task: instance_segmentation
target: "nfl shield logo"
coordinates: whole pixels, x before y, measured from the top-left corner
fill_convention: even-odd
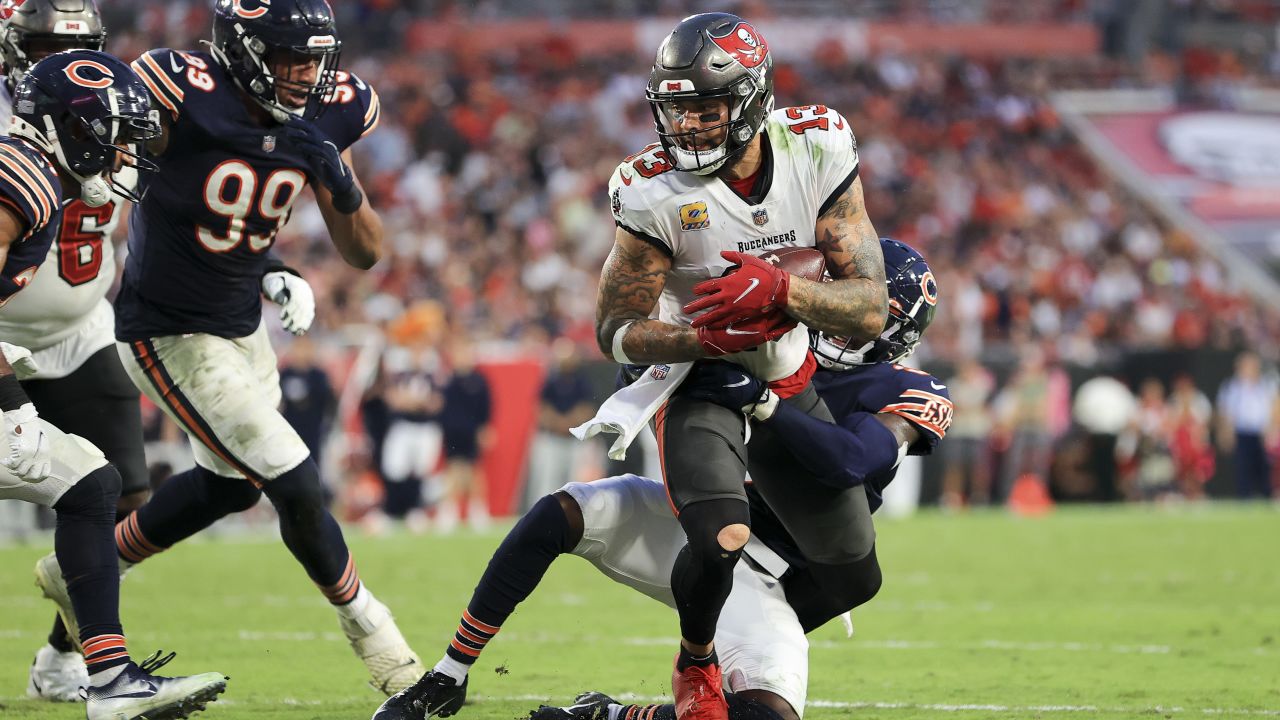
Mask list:
[[[768,214],[766,209],[762,208],[752,212],[752,218],[755,225],[762,226],[768,222]]]
[[[669,371],[669,365],[662,364],[652,366],[650,371],[651,377],[655,380],[663,380],[667,375]]]
[[[276,137],[273,135],[264,135],[262,143],[262,150],[269,153],[274,152],[276,145]]]

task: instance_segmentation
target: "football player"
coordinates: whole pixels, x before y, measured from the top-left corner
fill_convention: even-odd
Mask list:
[[[126,375],[114,346],[112,307],[105,297],[115,278],[115,256],[110,242],[121,213],[121,198],[114,194],[96,208],[75,197],[64,205],[60,229],[41,268],[26,289],[0,308],[0,337],[32,351],[39,372],[22,380],[22,388],[42,417],[64,431],[86,438],[103,452],[122,477],[116,512],[117,520],[144,503],[150,488],[144,454],[138,392]],[[35,62],[55,52],[74,49],[102,50],[106,34],[94,0],[66,3],[53,0],[6,0],[0,7],[0,54],[6,74],[0,84],[0,128],[8,129],[14,89]],[[79,688],[87,683],[85,665],[60,617],[56,616],[46,644],[38,650],[29,671],[28,695],[59,701],[79,701]],[[57,566],[52,554],[41,561],[36,571],[42,585],[56,584],[49,571]],[[120,174],[133,174],[131,167]]]
[[[913,351],[936,312],[937,286],[925,260],[905,244],[882,240],[891,306],[886,333],[861,347],[817,332],[810,338],[820,366],[813,383],[838,420],[834,425],[777,400],[767,383],[726,362],[699,364],[678,391],[752,417],[757,429],[769,427],[806,463],[806,469],[823,483],[841,489],[858,488],[874,511],[903,454],[930,454],[951,424],[952,407],[946,388],[931,375],[895,364]],[[415,686],[384,702],[374,720],[418,720],[435,714],[446,718],[459,710],[465,697],[470,667],[518,605],[531,594],[554,559],[563,554],[582,556],[611,578],[675,608],[670,576],[684,542],[661,482],[630,474],[587,483],[571,483],[537,503],[509,534],[493,556],[441,661]],[[803,712],[807,686],[807,632],[852,608],[833,603],[816,583],[796,543],[752,486],[746,487],[754,533],[734,569],[735,581],[714,637],[730,688],[729,715],[734,720],[796,720]],[[570,708],[543,708],[533,713],[534,720],[675,720],[674,706],[625,706],[599,694],[588,694]]]
[[[622,162],[610,179],[610,201],[617,227],[614,247],[602,271],[597,302],[597,341],[603,353],[621,363],[657,364],[723,358],[769,383],[775,396],[796,409],[828,422],[832,416],[809,382],[816,367],[800,324],[863,345],[882,333],[887,305],[880,242],[864,208],[855,139],[844,117],[822,104],[774,110],[772,60],[766,41],[754,27],[735,15],[708,12],[682,20],[660,46],[646,90],[660,140]],[[653,417],[665,483],[688,542],[674,566],[671,583],[680,618],[681,640],[672,681],[681,719],[722,720],[726,712],[713,640],[718,616],[733,583],[733,569],[750,535],[751,518],[742,480],[748,468],[760,494],[794,536],[818,582],[844,606],[868,601],[878,586],[873,529],[865,492],[820,484],[767,424],[754,432],[748,447],[741,414],[686,394],[676,394]],[[832,282],[816,282],[792,276],[754,256],[763,251],[787,246],[814,247],[823,253]]]
[[[277,510],[284,543],[335,609],[342,629],[378,689],[391,694],[420,678],[421,666],[386,608],[362,583],[339,526],[326,507],[319,472],[304,443],[277,409],[281,396],[276,361],[262,317],[261,295],[281,301],[284,328],[304,333],[313,319],[314,301],[305,282],[267,254],[299,194],[310,184],[339,255],[351,265],[367,270],[379,259],[382,228],[352,169],[350,146],[377,126],[380,102],[370,85],[339,69],[340,42],[331,8],[325,0],[218,0],[214,6],[213,38],[204,51],[151,50],[132,63],[161,113],[162,134],[151,145],[159,171],[142,182],[148,193],[132,210],[129,226],[129,253],[115,306],[117,347],[132,382],[186,431],[192,442],[197,467],[169,478],[146,504],[120,522],[115,535],[123,568],[137,563],[200,531],[226,515],[253,507],[264,493]]]
[[[119,578],[112,528],[121,482],[118,471],[93,444],[42,419],[17,377],[40,371],[29,350],[6,342],[0,368],[0,408],[3,412],[7,452],[0,464],[0,499],[16,498],[44,505],[56,511],[55,552],[61,565],[56,581],[81,620],[77,633],[87,667],[84,694],[87,718],[116,720],[143,717],[186,717],[225,690],[226,678],[218,673],[167,679],[150,674],[173,658],[154,655],[139,666],[130,659],[118,614]],[[60,229],[64,202],[78,198],[91,207],[104,207],[113,192],[131,195],[114,178],[125,163],[146,171],[155,168],[133,150],[160,133],[145,87],[126,64],[102,52],[81,50],[55,54],[29,68],[14,88],[11,135],[0,141],[0,307],[36,278]]]

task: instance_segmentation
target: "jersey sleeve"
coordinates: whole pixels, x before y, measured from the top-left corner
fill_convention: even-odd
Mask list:
[[[888,399],[878,412],[895,414],[905,419],[919,430],[921,437],[909,450],[911,455],[929,455],[944,437],[952,422],[954,409],[947,387],[928,373],[910,368],[894,365],[894,389],[898,392]]]
[[[0,201],[19,218],[25,228],[22,240],[41,231],[55,219],[60,208],[60,188],[56,186],[52,170],[47,164],[38,161],[12,144],[0,142]]]
[[[157,105],[169,114],[172,120],[176,120],[181,116],[190,82],[188,75],[196,75],[201,78],[209,78],[208,73],[202,73],[202,68],[192,63],[191,58],[178,51],[165,48],[160,48],[145,53],[131,63],[131,67],[146,86]],[[205,62],[197,59],[199,63]]]
[[[859,162],[856,140],[847,120],[837,111],[822,105],[785,108],[785,120],[791,133],[801,134],[811,144],[815,167],[816,194],[820,201],[819,215],[825,213],[858,176]]]
[[[380,119],[380,99],[373,87],[354,74],[340,70],[337,75],[337,85],[326,112],[316,121],[343,151],[369,134],[378,126]]]
[[[659,151],[655,145],[621,162],[610,178],[608,191],[611,211],[616,225],[656,247],[668,256],[674,255],[674,247],[663,230],[662,225],[642,189],[649,177],[640,173],[653,165],[650,156]],[[637,171],[637,165],[642,169]]]

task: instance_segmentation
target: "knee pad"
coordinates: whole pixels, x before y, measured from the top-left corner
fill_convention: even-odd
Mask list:
[[[87,474],[61,496],[54,506],[56,512],[85,516],[114,518],[121,485],[121,477],[113,465],[107,464]]]
[[[871,600],[878,592],[882,585],[882,573],[879,567],[874,548],[866,556],[851,563],[837,565],[811,564],[810,568],[817,582],[824,592],[828,594],[832,602],[844,611],[851,610]]]
[[[289,508],[296,511],[306,509],[323,510],[325,506],[325,495],[317,467],[311,458],[307,458],[304,462],[276,478],[266,482],[262,490],[277,508]]]
[[[680,525],[684,528],[691,552],[698,556],[711,553],[717,556],[731,555],[735,563],[742,549],[728,550],[719,543],[719,534],[723,529],[732,525],[742,525],[750,528],[750,516],[748,504],[743,500],[724,498],[716,498],[687,505],[679,517]]]

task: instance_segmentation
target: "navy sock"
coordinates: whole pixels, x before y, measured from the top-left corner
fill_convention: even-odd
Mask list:
[[[145,504],[129,515],[116,526],[116,544],[120,557],[127,561],[137,563],[205,529],[224,516],[253,507],[262,493],[247,480],[220,476],[198,466],[187,471],[172,476],[162,484]]]
[[[106,465],[84,477],[65,493],[54,506],[57,516],[55,535],[55,550],[80,627],[80,637],[91,673],[129,662],[119,615],[119,572],[112,533],[116,500],[119,494],[120,478],[114,466]]]
[[[265,483],[263,490],[278,512],[281,535],[287,547],[332,604],[343,605],[354,599],[360,587],[360,582],[340,528],[326,507],[323,488],[315,462],[310,457],[291,470]]]
[[[473,664],[484,648],[519,604],[533,592],[550,566],[559,555],[571,551],[581,535],[573,532],[559,500],[553,495],[542,497],[508,534],[492,557],[475,590],[446,653],[451,658],[465,664]]]
[[[728,705],[729,720],[781,720],[778,713],[763,703],[743,697],[731,692],[725,692],[724,695]],[[618,715],[618,720],[676,720],[676,713],[674,704],[650,705],[636,705],[622,705]]]

